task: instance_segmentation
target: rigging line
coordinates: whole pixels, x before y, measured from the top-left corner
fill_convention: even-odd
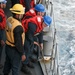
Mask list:
[[[51,55],[53,59],[53,50],[55,45],[55,40],[56,40],[56,28],[55,28],[54,12],[53,12],[53,23],[54,23],[53,25],[54,25],[54,39],[53,39],[52,55]],[[53,70],[55,66],[55,59],[54,59],[54,66],[53,66]],[[51,61],[50,71],[52,66],[52,61]],[[53,4],[52,4],[52,1],[51,4],[52,4],[52,9],[53,9]],[[57,60],[57,66],[58,66],[58,60]],[[53,10],[52,10],[53,11]],[[52,14],[52,13],[51,14]],[[56,42],[57,43],[57,42]]]
[[[55,68],[56,64],[55,62],[56,54],[56,49],[57,48],[53,49],[54,50],[53,53],[52,59],[53,58],[52,62],[53,60],[52,65],[52,75],[57,71],[55,71],[56,67]],[[54,46],[56,47],[56,45]]]
[[[53,9],[53,5],[51,1],[47,3],[50,3],[51,6],[50,15],[52,18]],[[49,29],[50,31],[50,27],[49,25]],[[48,0],[48,1],[49,1],[50,0]]]
[[[38,47],[41,52],[44,64],[46,73],[46,75],[48,75],[47,69],[44,58],[44,54],[43,50],[41,50],[39,46]]]
[[[56,50],[57,48],[57,75],[59,75],[59,64],[58,66],[59,58],[59,53],[58,48],[58,44],[56,42],[56,48],[57,46]]]
[[[42,0],[37,0],[39,1],[35,0],[34,1],[34,3],[37,4],[41,4],[42,2]]]
[[[56,60],[55,60],[57,57],[57,43],[56,43],[54,56],[54,60],[53,64],[54,62],[53,69],[54,70],[52,70],[54,74],[58,75],[57,72],[57,67],[55,67],[56,63]],[[58,64],[57,63],[57,65],[58,65]]]
[[[57,46],[57,41],[56,36],[55,38],[56,34],[57,31],[56,30],[55,23],[54,12],[53,10],[53,24],[54,22],[53,26],[54,24],[55,35],[54,37],[56,41],[56,50],[58,53]],[[57,75],[59,74],[58,71],[59,73],[58,69],[59,71],[58,63],[58,59],[59,57],[57,55],[57,72],[58,74]],[[55,56],[56,56],[56,55],[55,54]]]
[[[47,75],[48,75],[48,73],[47,68],[45,63],[44,56],[43,50],[42,49],[42,53],[44,64],[46,72]]]
[[[42,0],[39,0],[39,4],[42,3]]]
[[[53,46],[51,50],[51,56],[53,60],[53,50],[55,45],[54,44],[55,44],[55,35],[56,35],[56,29],[55,29],[55,25],[53,24],[54,25],[54,31],[53,31],[53,35],[52,36],[53,36]],[[51,13],[53,13],[53,5],[52,2],[49,3],[51,4]],[[52,61],[50,62],[50,71],[52,66]],[[52,15],[51,15],[52,16]],[[54,19],[53,20],[54,20]],[[53,22],[54,23],[54,22]]]
[[[51,6],[51,11],[50,16],[52,17],[53,10],[53,6],[52,2],[50,2]]]
[[[51,56],[52,60],[54,60],[53,56],[55,44],[55,40],[56,30],[55,30],[54,34],[53,45],[52,49],[51,53],[52,51]],[[50,71],[52,66],[52,62],[51,60],[50,67]]]

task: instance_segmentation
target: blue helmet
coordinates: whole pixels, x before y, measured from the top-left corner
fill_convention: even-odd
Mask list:
[[[6,4],[8,2],[5,0],[0,0],[0,3],[2,3]]]
[[[37,4],[34,8],[36,11],[41,12],[45,12],[45,8],[44,5],[40,4]]]
[[[44,18],[44,22],[47,26],[51,26],[50,25],[52,21],[52,18],[48,16],[44,16],[43,20]]]

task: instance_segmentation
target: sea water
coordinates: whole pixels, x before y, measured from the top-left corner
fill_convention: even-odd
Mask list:
[[[53,0],[53,5],[54,9],[53,13],[54,12],[55,25],[57,33],[57,39],[59,54],[59,66],[61,74],[62,75],[75,75],[75,0]]]

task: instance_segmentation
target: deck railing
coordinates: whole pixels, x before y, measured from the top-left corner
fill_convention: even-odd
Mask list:
[[[49,74],[54,75],[62,75],[58,73],[60,73],[59,64],[59,52],[57,48],[58,46],[56,36],[57,38],[56,34],[57,30],[56,32],[55,22],[54,15],[54,10],[53,12],[54,8],[52,2],[52,0],[43,0],[43,4],[45,5],[46,9],[47,10],[46,15],[50,15],[52,17],[53,23],[52,25],[53,29],[52,27],[53,31],[52,33],[53,39],[53,46],[51,50],[51,60],[53,61],[50,61],[50,71],[51,73]],[[47,74],[48,74],[48,73],[47,72]]]

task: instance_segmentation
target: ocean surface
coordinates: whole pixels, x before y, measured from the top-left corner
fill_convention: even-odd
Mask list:
[[[54,13],[55,25],[57,33],[57,39],[59,54],[59,66],[61,74],[62,75],[75,75],[75,0],[53,0]]]

